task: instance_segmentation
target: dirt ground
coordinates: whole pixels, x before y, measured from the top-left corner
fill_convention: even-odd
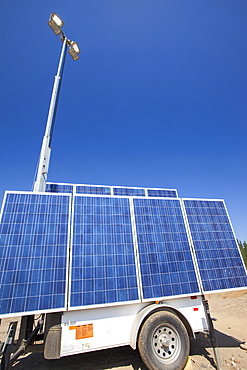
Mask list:
[[[219,346],[219,351],[221,362],[221,370],[233,369],[240,370],[247,370],[247,351],[240,348],[240,344],[247,341],[247,290],[208,295],[207,298],[209,302],[211,316],[217,320],[214,324]],[[61,358],[60,360],[45,360],[40,353],[27,354],[19,358],[12,368],[16,370],[32,369],[39,370],[142,370],[148,370],[143,364],[137,352],[127,346],[114,349],[105,350]],[[186,370],[215,369],[213,352],[210,341],[202,336],[199,336],[195,339],[191,339],[191,348],[189,361]],[[9,320],[3,319],[0,328],[0,339],[2,342],[5,338]]]

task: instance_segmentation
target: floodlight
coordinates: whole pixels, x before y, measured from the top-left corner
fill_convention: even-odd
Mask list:
[[[68,51],[71,56],[75,61],[79,59],[79,56],[78,55],[73,48],[70,48]]]
[[[80,50],[78,44],[75,42],[71,42],[70,45],[74,50],[78,55],[80,52]]]
[[[58,17],[56,13],[52,13],[51,15],[51,19],[56,23],[58,27],[62,28],[64,24],[65,23],[61,20],[62,19]]]
[[[49,20],[48,24],[56,35],[58,35],[62,32],[61,28],[63,27],[64,23],[57,15],[56,13],[52,13]]]

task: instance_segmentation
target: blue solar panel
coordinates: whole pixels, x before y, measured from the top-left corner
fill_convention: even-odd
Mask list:
[[[69,184],[63,184],[51,183],[47,183],[46,186],[46,192],[59,193],[73,193],[73,185]]]
[[[71,287],[70,296],[70,308],[83,306],[107,304],[117,302],[134,301],[139,299],[138,291],[135,256],[133,240],[129,199],[125,198],[121,198],[81,196],[75,196],[73,241],[72,247]]]
[[[77,185],[76,188],[76,193],[79,194],[90,194],[107,195],[111,195],[111,189],[110,187],[98,186],[80,185]]]
[[[113,194],[117,196],[145,196],[145,189],[141,188],[130,188],[114,187],[113,190]]]
[[[147,189],[148,195],[148,197],[167,197],[165,198],[174,197],[178,197],[177,192],[176,190],[162,189]]]
[[[144,299],[150,299],[172,296],[198,293],[199,289],[187,235],[185,225],[179,200],[163,199],[149,199],[134,199],[134,204],[136,228],[140,265],[143,294]]]
[[[184,200],[185,207],[199,268],[204,292],[214,291],[224,289],[233,289],[247,286],[247,277],[245,269],[243,265],[237,243],[234,236],[229,218],[223,201],[217,200]]]
[[[70,196],[52,194],[18,193],[7,192],[3,208],[0,229],[0,311],[0,316],[12,313],[21,313],[31,311],[61,310],[65,308],[66,276],[67,251],[68,241],[69,210]]]

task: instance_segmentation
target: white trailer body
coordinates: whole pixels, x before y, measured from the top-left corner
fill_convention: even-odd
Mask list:
[[[135,350],[137,347],[138,333],[141,325],[149,315],[160,310],[171,310],[175,313],[179,314],[189,324],[190,332],[194,333],[201,332],[206,332],[208,329],[206,321],[205,312],[200,296],[191,298],[180,298],[163,301],[158,304],[154,303],[147,304],[134,304],[82,310],[66,312],[63,313],[61,327],[62,327],[61,346],[60,357],[64,356],[114,347],[129,345]]]

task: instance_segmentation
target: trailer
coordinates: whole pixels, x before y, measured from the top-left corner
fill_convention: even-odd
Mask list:
[[[0,237],[0,319],[21,316],[20,327],[17,321],[10,322],[5,342],[1,346],[1,370],[8,370],[19,356],[27,352],[42,351],[46,359],[54,359],[75,354],[128,345],[139,350],[142,359],[149,370],[181,370],[185,368],[190,350],[189,338],[201,333],[211,338],[218,370],[220,365],[216,339],[205,294],[228,290],[247,289],[247,273],[224,201],[219,199],[208,199],[180,198],[176,189],[112,186],[47,182],[53,131],[67,48],[73,59],[78,60],[80,51],[77,43],[67,38],[62,29],[64,22],[53,12],[48,24],[62,40],[62,48],[52,93],[45,133],[41,149],[36,179],[32,192],[24,191],[6,191],[1,210]],[[20,333],[16,339],[17,327]]]

